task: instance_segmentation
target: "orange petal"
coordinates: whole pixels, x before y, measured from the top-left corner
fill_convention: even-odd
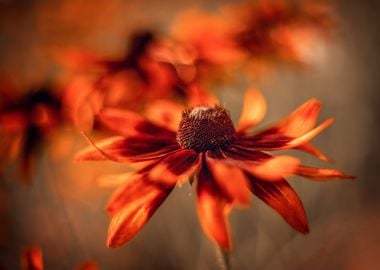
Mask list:
[[[40,248],[38,247],[28,247],[23,250],[22,253],[21,261],[22,267],[23,270],[43,270],[43,265],[42,252]]]
[[[231,200],[235,201],[241,205],[245,206],[249,205],[250,200],[248,187],[246,178],[242,171],[238,167],[230,166],[219,161],[211,158],[207,158],[207,162],[209,166],[211,172],[216,183],[220,188]]]
[[[146,136],[124,137],[118,136],[105,139],[95,144],[87,135],[83,134],[92,145],[84,149],[77,154],[75,158],[76,161],[103,160],[111,160],[117,162],[137,162],[157,159],[165,156],[169,153],[174,152],[180,148],[175,141],[159,138],[161,137]]]
[[[333,118],[330,118],[326,120],[321,124],[315,128],[309,131],[303,135],[293,140],[288,144],[288,148],[294,148],[299,146],[311,140],[312,139],[321,132],[328,127],[334,122]]]
[[[252,135],[244,136],[240,137],[235,144],[246,148],[253,149],[257,151],[269,151],[282,150],[287,149],[296,148],[308,142],[333,123],[333,119],[329,118],[320,125],[299,137],[292,138],[285,136],[280,133],[274,133],[270,134],[266,133],[261,133],[256,135]]]
[[[151,180],[160,182],[166,184],[174,184],[188,180],[189,178],[194,172],[198,166],[200,160],[199,155],[193,150],[186,150],[184,149],[170,155],[164,159],[150,170],[148,174]]]
[[[238,124],[237,129],[238,132],[244,132],[249,129],[255,126],[261,122],[266,112],[266,103],[265,99],[261,93],[261,92],[255,89],[248,89],[245,94],[243,108]]]
[[[316,147],[312,144],[311,143],[307,143],[300,145],[295,149],[302,151],[303,151],[315,156],[320,159],[327,162],[332,162],[332,159],[327,156],[323,153]]]
[[[197,85],[193,85],[187,89],[188,101],[188,106],[192,107],[205,106],[213,106],[217,104],[219,104],[219,102],[216,97],[211,94],[207,92],[199,86]]]
[[[354,178],[356,177],[345,174],[344,173],[334,169],[318,168],[311,167],[305,166],[300,166],[297,171],[297,174],[304,177],[308,178],[312,180],[323,180],[344,179],[356,179]]]
[[[229,251],[231,248],[231,243],[227,221],[227,217],[231,209],[231,201],[226,198],[213,180],[211,175],[204,167],[197,176],[197,209],[200,222],[203,229],[206,235],[224,249]]]
[[[99,118],[102,123],[112,130],[122,135],[126,136],[137,135],[142,133],[147,135],[167,137],[171,138],[175,140],[175,133],[167,129],[163,126],[158,126],[154,124],[142,117],[138,114],[131,111],[122,110],[114,109],[105,109],[99,114]]]
[[[269,133],[273,134],[274,133],[279,133],[286,136],[291,137],[298,137],[303,135],[307,132],[314,128],[317,119],[320,111],[321,106],[320,102],[315,99],[311,99],[302,105],[294,111],[285,119],[273,127],[263,132],[265,134]]]
[[[251,175],[248,175],[250,182],[251,191],[259,198],[281,215],[285,220],[291,226],[298,231],[305,234],[309,232],[308,224],[304,208],[302,203],[295,191],[291,187],[285,180],[273,182],[262,181],[258,179]]]
[[[158,196],[169,189],[171,190],[175,184],[165,186],[159,183],[154,182],[150,179],[147,178],[146,174],[138,172],[146,171],[146,168],[150,168],[154,165],[149,165],[132,175],[125,175],[124,184],[114,191],[107,205],[107,211],[110,215],[114,215],[123,209],[126,205],[130,205],[139,204],[142,202],[149,200]]]
[[[96,182],[99,187],[118,187],[125,183],[135,172],[133,171],[131,171],[126,173],[120,174],[113,174],[103,175],[96,178]]]
[[[300,160],[294,157],[288,156],[277,156],[275,157],[271,157],[264,161],[252,165],[248,162],[239,162],[240,167],[256,176],[258,178],[267,181],[282,181],[284,177],[290,176],[295,174],[300,164]]]
[[[150,219],[154,213],[167,197],[170,193],[173,187],[167,188],[145,182],[141,183],[136,183],[142,179],[135,179],[132,183],[128,183],[122,188],[123,192],[120,190],[113,196],[108,207],[108,210],[116,213],[112,218],[108,232],[107,246],[110,247],[115,248],[120,246],[132,239]],[[121,210],[119,206],[123,206]]]
[[[166,100],[158,100],[149,104],[148,108],[146,110],[145,114],[148,118],[150,120],[160,126],[166,127],[168,129],[172,131],[177,131],[181,119],[182,111],[184,110],[183,106],[173,102]]]

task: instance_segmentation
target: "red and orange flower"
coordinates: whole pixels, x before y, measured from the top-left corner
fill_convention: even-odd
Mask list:
[[[242,113],[236,130],[227,111],[219,105],[210,106],[206,104],[188,109],[176,116],[175,111],[169,125],[162,121],[158,125],[132,112],[109,109],[102,111],[99,116],[102,122],[111,129],[117,132],[120,136],[109,138],[92,146],[78,154],[77,160],[109,160],[126,163],[144,162],[144,167],[127,176],[123,185],[115,191],[109,202],[107,209],[112,218],[109,229],[108,247],[118,247],[130,240],[138,233],[177,184],[185,181],[195,175],[198,215],[203,229],[209,238],[226,250],[232,249],[227,221],[227,217],[234,205],[248,206],[251,192],[280,214],[293,228],[302,233],[309,231],[306,215],[301,201],[295,192],[284,178],[291,175],[298,175],[311,179],[321,180],[338,179],[351,179],[352,177],[333,169],[317,168],[301,165],[299,159],[289,156],[272,156],[266,152],[290,149],[299,149],[310,153],[326,161],[326,156],[308,142],[331,124],[334,120],[330,118],[315,127],[321,105],[315,98],[308,101],[279,123],[260,132],[251,134],[247,131],[257,125],[263,118],[266,108],[265,101],[259,91],[249,90],[246,95]]]

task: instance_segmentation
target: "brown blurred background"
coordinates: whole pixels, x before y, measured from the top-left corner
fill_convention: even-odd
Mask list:
[[[379,149],[380,84],[379,29],[380,1],[336,0],[334,4],[338,26],[331,41],[327,43],[311,69],[297,70],[284,66],[277,68],[270,77],[255,82],[255,86],[262,90],[268,101],[268,113],[264,123],[270,123],[280,119],[308,98],[315,97],[324,102],[321,119],[334,115],[336,123],[315,140],[316,144],[336,161],[335,167],[359,178],[355,181],[321,183],[295,178],[291,183],[303,201],[308,215],[311,233],[306,236],[295,233],[277,214],[255,198],[247,211],[235,210],[230,217],[234,246],[231,257],[233,269],[262,270],[294,269],[373,270],[380,269],[380,195],[380,184],[377,173],[380,166]],[[136,238],[120,249],[108,249],[105,244],[108,222],[104,206],[113,188],[98,187],[96,180],[99,175],[126,171],[125,167],[108,162],[75,164],[72,160],[76,151],[87,144],[79,134],[75,134],[70,154],[64,158],[53,159],[47,150],[39,160],[32,185],[20,185],[13,173],[6,174],[0,182],[0,199],[3,206],[0,210],[0,269],[19,269],[20,251],[24,246],[32,244],[41,246],[46,269],[70,269],[87,260],[96,260],[101,269],[189,269],[218,269],[219,263],[212,244],[201,231],[195,211],[194,191],[188,184],[176,189]],[[60,67],[52,60],[60,49],[79,48],[115,56],[125,53],[127,34],[136,29],[152,29],[165,35],[176,14],[190,7],[198,6],[212,11],[227,1],[158,1],[116,0],[104,1],[68,0],[44,1],[0,0],[0,71],[15,78],[18,86],[27,88],[50,79],[62,79]],[[218,95],[237,120],[245,86],[243,82],[238,89],[219,88]],[[313,158],[302,156],[306,164],[325,165]]]

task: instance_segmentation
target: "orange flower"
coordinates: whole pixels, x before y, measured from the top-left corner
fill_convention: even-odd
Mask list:
[[[0,107],[0,141],[1,143],[0,150],[3,161],[2,165],[6,164],[11,160],[18,158],[20,159],[20,170],[27,179],[30,175],[35,157],[39,152],[42,145],[57,128],[61,123],[62,118],[60,113],[61,107],[60,99],[55,94],[50,87],[43,86],[38,89],[31,89],[28,93],[23,96],[16,94],[14,90],[8,91],[9,97]]]
[[[86,130],[91,129],[96,113],[103,107],[121,107],[139,111],[143,105],[148,101],[173,95],[183,95],[182,89],[177,85],[177,79],[173,70],[168,64],[162,63],[156,60],[152,54],[156,46],[157,38],[154,34],[148,31],[141,31],[134,34],[131,38],[129,49],[125,56],[118,59],[109,59],[102,57],[81,53],[66,54],[64,61],[72,62],[85,71],[85,73],[77,74],[68,85],[65,94],[64,103],[69,116],[76,126]],[[141,102],[135,102],[137,98]]]
[[[329,33],[332,25],[332,19],[330,7],[322,2],[303,1],[303,0],[294,2],[279,0],[262,0],[254,4],[246,4],[234,6],[230,8],[232,20],[235,24],[234,30],[231,32],[232,36],[239,48],[243,51],[253,60],[279,60],[298,63],[308,63],[310,54],[315,53],[316,45],[321,38]]]
[[[127,242],[138,233],[177,184],[186,181],[195,174],[198,213],[201,225],[207,236],[228,251],[231,247],[227,217],[233,205],[248,206],[250,191],[280,214],[293,228],[302,233],[309,231],[306,215],[301,201],[295,192],[284,178],[296,174],[313,180],[346,179],[353,178],[337,170],[317,168],[301,165],[297,158],[289,156],[273,156],[265,152],[290,149],[299,149],[315,155],[324,160],[328,158],[308,142],[332,123],[332,118],[315,127],[321,104],[317,100],[311,99],[294,111],[291,115],[272,127],[253,134],[246,132],[261,121],[265,113],[266,107],[265,101],[259,91],[248,90],[245,99],[242,114],[236,129],[225,109],[218,105],[212,107],[207,104],[183,111],[182,117],[173,117],[168,125],[153,123],[130,111],[104,110],[100,115],[100,120],[111,129],[117,132],[120,136],[108,138],[78,153],[77,160],[109,160],[126,163],[145,162],[144,166],[133,174],[126,176],[125,183],[115,191],[109,202],[107,209],[112,218],[109,229],[108,247],[117,247]],[[177,125],[172,124],[178,118]]]
[[[41,248],[37,246],[31,246],[24,249],[21,254],[21,261],[22,269],[25,270],[43,270],[44,268]],[[75,270],[97,270],[99,269],[96,263],[91,261],[87,262],[86,262],[75,268]]]

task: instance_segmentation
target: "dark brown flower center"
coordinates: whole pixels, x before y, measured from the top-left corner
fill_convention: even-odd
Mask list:
[[[236,133],[228,112],[222,107],[217,106],[215,107],[198,107],[184,111],[179,126],[177,137],[178,143],[185,149],[192,149],[198,152],[203,152],[210,150],[222,149],[231,144],[236,137]]]

